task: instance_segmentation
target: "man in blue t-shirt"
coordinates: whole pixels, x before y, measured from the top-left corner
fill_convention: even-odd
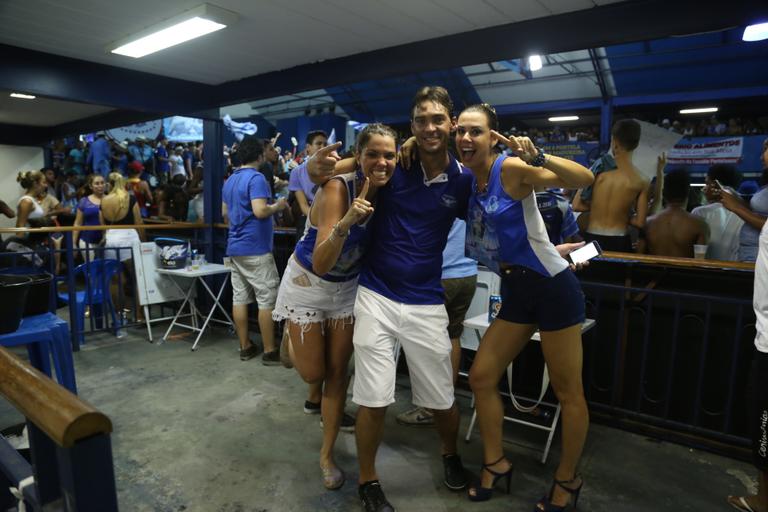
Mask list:
[[[256,300],[258,307],[258,321],[265,352],[262,357],[263,365],[280,365],[279,352],[274,343],[274,324],[272,316],[279,284],[279,277],[272,252],[273,246],[273,215],[288,206],[284,198],[272,204],[271,192],[265,178],[257,169],[263,159],[264,147],[261,141],[254,137],[246,137],[240,144],[237,151],[239,159],[243,164],[225,182],[222,193],[223,213],[229,224],[227,251],[232,271],[231,280],[233,291],[233,318],[241,347],[240,357],[244,362],[258,355],[258,348],[250,341],[248,333],[248,305]]]
[[[408,172],[398,165],[388,185],[379,191],[374,215],[369,224],[370,241],[363,264],[355,308],[355,376],[353,401],[359,405],[356,430],[359,465],[359,492],[365,511],[393,511],[381,488],[375,466],[376,453],[380,443],[387,406],[394,402],[397,346],[402,346],[408,361],[414,404],[432,410],[441,440],[446,486],[456,491],[467,485],[467,477],[457,451],[459,413],[454,401],[450,340],[441,279],[442,253],[455,218],[465,218],[473,177],[447,151],[453,121],[452,116],[453,105],[447,92],[443,87],[424,87],[418,91],[413,101],[411,129],[418,145],[419,159]],[[332,170],[334,158],[329,155],[330,146],[310,161],[308,169],[311,176],[321,176]]]
[[[157,161],[156,174],[162,183],[166,183],[169,178],[170,168],[169,157],[166,145],[168,140],[164,137],[161,137],[158,141],[155,151],[155,156]]]
[[[110,168],[111,154],[109,142],[106,139],[104,133],[99,133],[91,145],[90,151],[87,156],[86,164],[91,169],[93,173],[99,174],[106,178],[110,172]]]

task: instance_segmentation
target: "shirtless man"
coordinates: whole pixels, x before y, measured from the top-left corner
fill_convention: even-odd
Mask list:
[[[690,179],[686,170],[680,169],[667,173],[662,194],[666,207],[659,213],[649,218],[645,228],[646,235],[647,253],[660,256],[693,257],[693,244],[707,244],[708,228],[704,220],[687,212],[686,207],[690,185]]]
[[[603,172],[596,177],[592,190],[590,201],[582,200],[580,190],[574,199],[574,210],[580,212],[590,212],[585,239],[589,241],[596,240],[604,251],[632,252],[631,240],[627,230],[631,225],[643,230],[648,209],[648,198],[649,184],[632,163],[632,154],[639,144],[641,128],[635,120],[621,120],[614,124],[612,131],[611,149],[617,165],[617,169]],[[636,214],[629,217],[634,209]]]

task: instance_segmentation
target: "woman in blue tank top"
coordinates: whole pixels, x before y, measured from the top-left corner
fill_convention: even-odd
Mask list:
[[[292,361],[299,374],[307,383],[321,383],[323,390],[321,409],[323,424],[323,441],[320,453],[320,462],[324,487],[336,490],[343,485],[345,477],[333,460],[333,450],[343,413],[346,395],[348,363],[353,350],[353,312],[366,226],[373,209],[372,204],[379,188],[387,184],[394,171],[396,160],[396,133],[390,128],[380,124],[369,124],[358,136],[355,149],[357,171],[330,179],[317,193],[310,209],[304,234],[289,261],[281,282],[273,315],[274,320],[287,320]]]
[[[549,240],[544,222],[538,210],[534,186],[580,188],[592,184],[593,176],[589,170],[573,161],[544,154],[526,137],[507,139],[498,133],[496,113],[489,105],[468,106],[458,118],[456,144],[463,164],[471,169],[475,177],[475,186],[468,211],[467,254],[496,271],[502,277],[502,307],[483,338],[471,369],[469,379],[476,401],[477,414],[483,441],[484,459],[480,482],[469,489],[469,498],[475,502],[490,499],[494,482],[505,476],[508,483],[513,467],[505,458],[502,445],[503,409],[497,386],[507,367],[521,351],[538,328],[541,332],[541,344],[553,388],[562,408],[563,446],[561,458],[550,492],[536,504],[534,510],[540,512],[561,511],[576,503],[582,482],[576,471],[588,428],[588,413],[581,380],[582,362],[581,325],[584,319],[584,298],[580,286],[567,262]],[[519,157],[499,156],[492,150],[498,142],[506,143]]]

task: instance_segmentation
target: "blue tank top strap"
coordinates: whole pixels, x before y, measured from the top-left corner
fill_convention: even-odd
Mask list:
[[[328,281],[341,282],[356,278],[360,271],[360,267],[363,250],[363,244],[367,223],[352,226],[343,246],[342,251],[334,267],[326,274],[320,277]],[[310,221],[312,210],[309,215],[304,234],[297,243],[294,252],[294,256],[305,269],[312,272],[312,257],[317,239],[317,226],[312,225]],[[362,177],[361,173],[350,173],[336,176],[330,179],[337,179],[343,182],[347,192],[349,206],[357,195],[356,178]],[[315,200],[311,208],[315,207],[317,200]]]
[[[506,156],[504,155],[499,155],[496,159],[492,165],[488,181],[488,188],[494,187],[495,191],[501,190],[503,193],[503,185],[501,177],[501,173],[504,160],[505,162]]]

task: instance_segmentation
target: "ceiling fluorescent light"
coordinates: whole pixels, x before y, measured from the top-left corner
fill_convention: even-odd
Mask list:
[[[768,39],[768,21],[763,23],[755,24],[747,26],[744,31],[742,38],[743,41],[750,42],[759,41],[763,40]]]
[[[549,116],[548,121],[553,122],[574,121],[579,120],[579,116],[573,115],[571,116],[564,116],[550,117]]]
[[[36,97],[37,96],[32,95],[14,92],[10,93],[10,97],[22,99],[35,99]]]
[[[235,22],[238,16],[234,13],[208,4],[203,4],[180,15],[150,27],[118,42],[107,48],[109,52],[135,58],[139,58],[222,29]]]
[[[678,112],[681,114],[689,114],[710,113],[717,112],[719,107],[702,107],[704,108],[699,108],[683,109]]]
[[[536,71],[542,69],[543,65],[541,57],[538,55],[533,55],[528,58],[528,62],[530,71]]]

